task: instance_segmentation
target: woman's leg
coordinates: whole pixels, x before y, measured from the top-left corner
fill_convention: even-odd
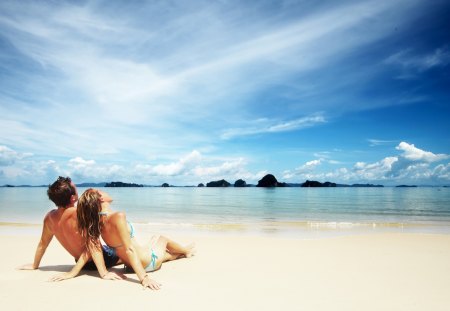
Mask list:
[[[165,237],[161,237],[167,241],[167,242],[166,246],[167,252],[173,255],[178,255],[178,257],[183,256],[187,258],[188,258],[194,255],[196,250],[195,249],[195,244],[191,244],[185,247],[184,247],[176,242]]]
[[[170,261],[178,259],[184,255],[178,254],[172,254],[167,251],[165,251],[163,260],[161,261],[164,262]]]
[[[160,254],[164,254],[162,258],[162,262],[170,261],[173,260],[184,257],[189,258],[195,254],[195,248],[193,243],[185,247],[168,238],[164,236],[160,236],[157,241],[155,248],[159,251],[156,251]]]
[[[164,236],[154,236],[151,240],[146,248],[147,249],[151,250],[146,261],[151,264],[152,260],[152,256],[153,252],[157,256],[154,267],[153,271],[160,269],[163,262],[174,260],[185,257],[187,258],[193,256],[195,253],[195,248],[193,243],[185,247],[171,240]]]

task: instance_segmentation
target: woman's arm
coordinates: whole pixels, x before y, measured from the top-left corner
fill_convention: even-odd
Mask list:
[[[101,278],[107,280],[121,280],[127,278],[123,275],[119,275],[114,272],[109,272],[106,267],[104,259],[102,250],[101,249],[101,244],[99,240],[97,240],[96,243],[90,242],[88,246],[90,254],[96,266],[98,271]]]
[[[99,240],[98,240],[94,243],[93,241],[89,241],[88,246],[89,251],[96,266],[100,276],[102,278],[109,272],[106,268],[103,256],[101,249],[101,244]]]
[[[151,289],[156,290],[160,289],[160,284],[150,278],[144,269],[138,255],[137,251],[133,245],[132,245],[128,230],[128,226],[126,221],[126,217],[124,213],[116,213],[112,219],[115,226],[120,239],[120,243],[125,249],[126,260],[131,266],[135,272],[141,283],[144,288],[148,287]]]

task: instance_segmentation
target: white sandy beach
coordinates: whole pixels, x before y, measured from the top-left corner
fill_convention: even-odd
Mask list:
[[[19,265],[32,262],[39,236],[1,235],[0,241],[3,246],[0,268],[0,302],[3,310],[181,310],[280,310],[284,308],[297,310],[450,310],[450,235],[395,233],[372,234],[308,240],[281,238],[218,235],[214,236],[174,237],[184,243],[196,240],[198,252],[195,257],[164,264],[161,270],[150,275],[164,285],[160,291],[143,290],[134,274],[127,274],[128,279],[124,281],[106,281],[99,278],[96,272],[87,272],[73,279],[58,283],[47,282],[50,276],[71,269],[73,260],[55,239],[50,245],[38,271],[19,271],[14,269]]]

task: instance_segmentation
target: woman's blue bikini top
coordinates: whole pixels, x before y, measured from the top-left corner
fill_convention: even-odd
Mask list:
[[[129,224],[130,232],[130,238],[133,238],[135,235],[135,230],[133,224],[127,220],[128,226]],[[115,249],[119,247],[123,246],[123,244],[119,244],[121,245],[113,246],[108,245],[110,248],[114,250],[114,254],[115,253]],[[101,216],[107,216],[108,214],[108,212],[99,212],[98,215]]]

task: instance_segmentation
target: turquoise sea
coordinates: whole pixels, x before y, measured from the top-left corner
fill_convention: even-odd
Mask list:
[[[114,198],[112,209],[126,212],[127,218],[135,223],[142,230],[150,232],[204,234],[224,233],[235,234],[264,234],[271,235],[284,234],[296,237],[307,237],[365,232],[369,231],[420,232],[450,233],[450,188],[438,187],[397,188],[391,187],[375,188],[206,188],[172,187],[168,188],[147,187],[143,188],[102,188]],[[0,188],[0,233],[16,230],[18,226],[11,224],[20,224],[19,228],[26,233],[35,233],[40,231],[40,225],[45,214],[54,207],[52,202],[47,199],[46,188]],[[80,194],[87,188],[78,188]]]

